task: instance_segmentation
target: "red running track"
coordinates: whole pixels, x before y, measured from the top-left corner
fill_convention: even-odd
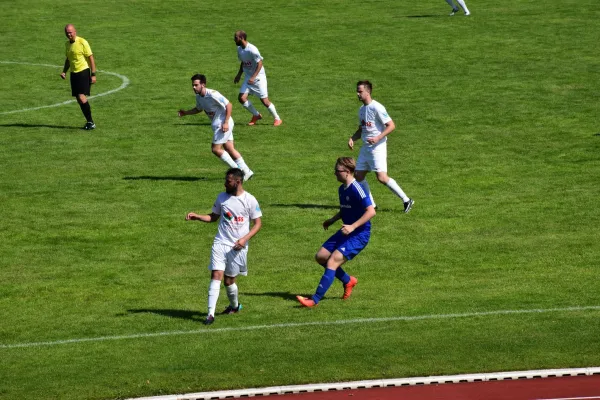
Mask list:
[[[581,376],[550,378],[541,378],[463,383],[453,383],[379,388],[346,390],[272,396],[272,400],[433,400],[560,400],[585,400],[600,399],[600,375],[592,375],[590,376]]]

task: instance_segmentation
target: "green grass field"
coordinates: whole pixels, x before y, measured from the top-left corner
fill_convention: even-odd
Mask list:
[[[596,0],[564,0],[499,2],[467,0],[473,16],[447,16],[451,8],[442,0],[424,2],[370,1],[291,1],[196,3],[165,1],[114,2],[26,0],[0,3],[0,399],[109,399],[262,386],[449,374],[600,365],[600,308],[449,318],[449,314],[600,306],[600,209],[600,100],[599,9]],[[369,247],[345,269],[360,279],[352,299],[341,302],[341,285],[334,285],[317,309],[300,309],[293,296],[313,293],[322,271],[312,258],[328,235],[320,223],[335,213],[337,190],[333,169],[336,157],[354,154],[345,145],[358,124],[355,82],[367,78],[374,83],[373,97],[385,105],[397,126],[388,143],[389,173],[416,202],[412,213],[402,214],[402,203],[370,174],[369,181],[379,207]],[[209,85],[233,101],[236,145],[256,175],[245,188],[257,197],[263,210],[263,229],[250,244],[250,275],[239,280],[242,313],[218,318],[212,327],[204,328],[210,249],[217,226],[183,221],[187,211],[208,212],[222,188],[226,167],[210,153],[211,130],[206,115],[177,119],[176,110],[195,105],[189,77],[198,71],[207,75]],[[98,128],[90,134],[79,129],[85,122],[76,104],[10,113],[70,100],[69,84],[59,78],[64,58],[64,24],[72,22],[92,46],[99,69],[128,77],[128,88],[90,101]],[[269,113],[252,97],[265,119],[256,128],[244,125],[251,117],[236,100],[239,87],[232,83],[239,65],[232,33],[244,28],[265,59],[270,95],[285,124],[272,128]],[[93,95],[112,90],[123,84],[119,77],[100,72]],[[222,289],[219,310],[228,304]]]

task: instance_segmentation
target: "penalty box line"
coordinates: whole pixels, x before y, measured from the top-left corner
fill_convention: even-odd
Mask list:
[[[502,310],[482,312],[438,314],[415,316],[405,316],[374,318],[364,318],[329,321],[287,323],[220,328],[207,328],[198,330],[182,331],[171,331],[148,333],[81,338],[60,340],[6,344],[0,344],[0,349],[28,348],[104,341],[160,337],[181,335],[204,334],[211,334],[229,332],[237,332],[272,329],[299,328],[317,326],[327,326],[370,323],[395,322],[405,322],[427,320],[435,320],[461,318],[528,314],[562,312],[595,311],[600,310],[600,306],[580,306],[574,307],[520,310]]]

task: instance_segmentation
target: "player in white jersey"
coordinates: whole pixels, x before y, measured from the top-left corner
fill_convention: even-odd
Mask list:
[[[390,178],[387,173],[387,136],[395,129],[395,125],[384,106],[371,98],[372,84],[368,81],[358,81],[357,86],[357,97],[363,104],[359,110],[359,126],[356,132],[349,138],[348,145],[350,149],[354,149],[354,144],[360,137],[363,142],[356,165],[355,178],[369,194],[370,188],[366,179],[367,172],[374,171],[379,182],[385,185],[395,194],[402,199],[404,206],[404,212],[408,213],[411,209],[414,201],[407,196],[394,179]],[[370,201],[375,205],[372,195]]]
[[[465,16],[469,16],[470,12],[465,3],[464,0],[456,0],[456,1],[460,6],[463,10]],[[448,15],[452,16],[459,12],[459,8],[453,3],[453,0],[446,0],[446,1],[452,8],[452,12]]]
[[[266,74],[263,65],[263,58],[256,47],[247,41],[247,34],[243,31],[237,31],[234,35],[234,40],[237,46],[238,58],[240,61],[240,67],[238,72],[234,79],[234,83],[239,83],[242,73],[244,73],[244,81],[242,84],[238,98],[239,102],[253,115],[249,125],[255,125],[258,120],[262,119],[262,116],[256,109],[248,99],[248,95],[252,94],[258,97],[264,105],[274,117],[274,126],[280,126],[282,121],[277,112],[274,104],[270,102],[268,95]]]
[[[218,230],[213,243],[209,268],[211,272],[211,280],[208,291],[208,313],[204,324],[209,325],[213,323],[221,282],[224,282],[230,304],[223,312],[223,314],[233,314],[239,312],[242,307],[238,300],[238,290],[236,282],[237,275],[247,276],[247,262],[248,242],[261,228],[262,224],[261,220],[262,214],[260,207],[255,197],[243,189],[243,172],[237,168],[232,168],[226,172],[225,187],[225,192],[219,194],[213,206],[210,214],[201,215],[191,212],[187,214],[186,220],[196,220],[209,223],[219,220]]]
[[[249,169],[240,153],[235,149],[234,144],[233,131],[234,123],[231,117],[232,109],[231,103],[222,95],[218,91],[206,88],[206,77],[201,74],[197,74],[191,77],[193,89],[196,94],[196,107],[189,110],[178,110],[179,117],[196,114],[204,111],[212,121],[213,138],[211,148],[214,155],[218,157],[224,162],[232,168],[240,168],[243,172],[245,181],[249,180],[253,175],[253,171]]]

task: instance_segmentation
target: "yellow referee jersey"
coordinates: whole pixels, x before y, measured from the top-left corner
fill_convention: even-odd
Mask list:
[[[88,58],[93,54],[88,42],[81,37],[77,36],[74,42],[72,43],[69,41],[66,42],[66,56],[70,63],[71,72],[75,73],[80,72],[88,68],[89,69]]]

